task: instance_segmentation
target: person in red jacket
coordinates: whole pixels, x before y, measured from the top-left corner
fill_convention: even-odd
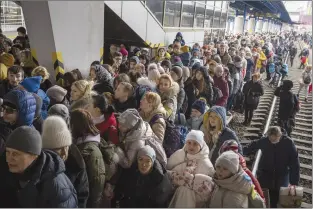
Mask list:
[[[256,192],[265,200],[263,192],[261,187],[258,181],[252,173],[247,167],[246,162],[244,158],[238,151],[238,143],[234,140],[228,140],[224,142],[219,151],[219,155],[226,151],[233,151],[239,155],[239,160],[240,164],[244,171],[248,174],[252,181],[255,187]]]
[[[215,74],[213,78],[214,82],[214,86],[220,90],[219,93],[219,100],[218,98],[215,105],[220,106],[226,107],[224,106],[226,105],[229,95],[228,83],[225,79],[223,73],[224,71],[222,65],[217,65],[215,69]]]
[[[118,139],[118,134],[117,123],[113,110],[112,106],[108,106],[106,99],[103,95],[93,94],[92,94],[87,110],[92,116],[93,121],[95,125],[99,131],[102,138],[109,143],[118,144],[119,140]]]

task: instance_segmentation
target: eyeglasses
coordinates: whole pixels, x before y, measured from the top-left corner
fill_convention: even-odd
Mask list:
[[[4,112],[6,112],[8,114],[12,114],[17,111],[17,110],[8,106],[2,105],[1,107],[1,111]]]

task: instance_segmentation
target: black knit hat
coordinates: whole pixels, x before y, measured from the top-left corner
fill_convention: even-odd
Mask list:
[[[164,60],[161,62],[161,66],[165,66],[170,69],[171,69],[172,65],[170,61],[168,60]]]
[[[293,82],[290,80],[284,80],[283,83],[282,89],[283,87],[283,89],[288,91],[292,89],[293,87]]]

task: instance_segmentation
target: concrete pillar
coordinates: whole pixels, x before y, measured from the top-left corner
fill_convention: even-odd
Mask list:
[[[249,35],[250,34],[255,32],[254,29],[255,31],[255,26],[256,22],[255,18],[250,18],[248,22],[248,27],[247,27]]]
[[[257,22],[256,27],[256,31],[254,31],[259,33],[262,32],[263,25],[263,21],[265,20],[261,19],[260,21],[260,18]]]
[[[262,32],[268,32],[269,23],[268,20],[263,20],[264,22],[262,30]]]
[[[234,29],[235,27],[234,32],[235,34],[240,33],[240,34],[243,33],[244,25],[244,18],[242,16],[239,16],[235,17]]]
[[[31,46],[36,52],[39,64],[45,66],[50,71],[52,81],[58,73],[63,73],[77,68],[82,72],[83,76],[87,76],[89,72],[89,67],[92,61],[99,60],[102,55],[103,51],[104,5],[103,1],[40,1],[36,2],[32,1],[20,1],[23,11],[28,34]]]

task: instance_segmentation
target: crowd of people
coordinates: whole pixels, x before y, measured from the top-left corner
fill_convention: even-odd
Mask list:
[[[275,81],[277,75],[287,75],[289,67],[282,62],[285,53],[280,48],[281,36],[274,34],[260,34],[232,36],[201,46],[197,43],[190,47],[181,33],[177,33],[174,42],[167,47],[158,48],[154,57],[149,49],[134,48],[131,52],[125,45],[119,46],[112,44],[103,64],[96,60],[91,63],[88,77],[84,79],[79,69],[67,72],[56,80],[56,86],[51,83],[48,70],[34,62],[29,49],[30,44],[24,28],[18,28],[18,36],[13,42],[1,33],[0,78],[1,117],[0,124],[0,207],[7,207],[171,207],[265,207],[265,200],[262,188],[269,189],[271,207],[277,207],[279,187],[299,184],[299,160],[295,146],[289,136],[292,130],[290,123],[299,108],[299,98],[291,92],[293,82],[285,79],[282,86],[276,88],[275,95],[280,96],[279,126],[270,127],[266,136],[243,148],[235,132],[227,126],[227,117],[237,111],[245,115],[244,126],[249,126],[260,98],[264,93],[263,86]],[[263,152],[257,179],[247,167],[243,155],[254,153],[259,149]],[[312,65],[305,64],[302,82],[305,90],[310,84]],[[283,33],[290,42],[291,50],[295,44],[293,33]]]

